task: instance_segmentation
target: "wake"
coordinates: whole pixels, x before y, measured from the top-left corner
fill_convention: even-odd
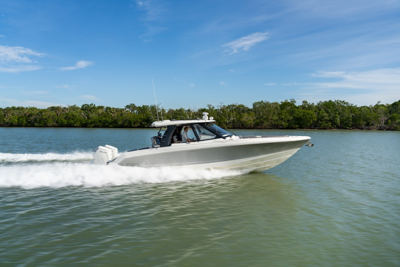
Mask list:
[[[0,163],[15,163],[38,162],[44,162],[67,161],[89,161],[93,159],[92,152],[72,152],[74,153],[60,154],[56,153],[34,154],[20,154],[4,153],[0,153]]]
[[[224,177],[239,175],[243,173],[238,171],[214,170],[197,170],[181,168],[177,169],[171,167],[153,168],[129,167],[124,167],[116,165],[95,165],[88,162],[93,158],[90,152],[75,152],[68,154],[58,154],[54,153],[40,154],[14,154],[0,153],[0,163],[7,163],[5,164],[0,164],[0,187],[6,188],[13,187],[18,187],[26,189],[31,189],[43,187],[58,188],[73,186],[90,187],[118,186],[145,183],[161,183],[196,180],[203,180],[218,179]],[[88,161],[86,162],[76,162],[78,161]],[[41,161],[41,165],[36,163]]]

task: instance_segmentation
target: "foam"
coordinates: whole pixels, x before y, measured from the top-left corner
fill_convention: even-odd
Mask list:
[[[124,167],[116,165],[96,165],[87,163],[65,162],[49,162],[41,164],[13,164],[0,167],[0,187],[20,187],[26,189],[30,189],[43,187],[60,188],[70,186],[96,187],[128,185],[142,183],[160,183],[206,179],[206,180],[238,175],[242,173],[236,171],[214,170],[195,170],[191,169],[166,167],[158,168]],[[76,158],[77,155],[83,158],[85,154],[81,155],[74,153],[71,155],[65,155],[66,158]],[[42,154],[43,159],[49,157],[49,154]],[[21,160],[20,156],[15,156],[16,161]],[[7,160],[13,159],[14,157],[7,156]],[[58,160],[60,155],[56,154]],[[38,154],[37,158],[42,158]]]
[[[0,163],[16,163],[35,162],[58,161],[78,161],[93,160],[92,152],[80,152],[76,152],[63,154],[56,153],[34,154],[20,154],[4,153],[0,153]]]

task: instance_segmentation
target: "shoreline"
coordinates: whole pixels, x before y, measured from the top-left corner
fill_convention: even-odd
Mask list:
[[[266,129],[279,130],[283,129],[336,130],[400,130],[400,100],[389,104],[382,104],[378,102],[374,105],[358,107],[342,100],[321,101],[317,103],[311,103],[304,101],[297,105],[295,99],[278,102],[258,101],[249,106],[239,104],[221,105],[217,106],[207,105],[207,108],[193,109],[166,109],[152,105],[137,106],[132,103],[127,105],[123,108],[116,108],[105,106],[97,106],[93,104],[74,105],[65,107],[61,106],[53,106],[43,109],[32,107],[14,107],[0,108],[0,127],[41,127],[90,128],[148,128],[152,122],[159,120],[158,109],[163,114],[166,120],[183,120],[191,118],[202,118],[204,112],[215,119],[216,124],[223,128],[230,129]]]
[[[227,130],[288,130],[286,131],[295,130],[299,130],[322,131],[400,131],[400,130],[392,129],[364,129],[354,128],[350,129],[340,128],[329,128],[331,129],[323,128],[224,128]],[[64,129],[159,129],[156,127],[86,127],[56,126],[0,126],[0,128],[41,128]]]

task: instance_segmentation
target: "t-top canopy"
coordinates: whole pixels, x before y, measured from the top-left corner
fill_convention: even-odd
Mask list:
[[[163,127],[173,125],[182,125],[189,124],[204,123],[215,122],[215,120],[211,119],[204,120],[202,119],[197,119],[195,120],[170,120],[156,121],[151,124],[150,127]]]

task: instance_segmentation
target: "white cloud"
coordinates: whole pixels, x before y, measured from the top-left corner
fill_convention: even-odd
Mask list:
[[[147,21],[152,21],[160,19],[162,15],[166,10],[164,6],[165,5],[162,1],[152,0],[143,0],[139,1],[136,1],[138,8],[144,11],[145,11],[146,15],[144,19]]]
[[[65,106],[63,105],[50,102],[36,101],[23,101],[25,102],[20,102],[21,104],[21,106],[28,107],[30,107],[45,108],[52,106]]]
[[[14,106],[31,107],[46,108],[52,106],[61,106],[61,104],[54,103],[50,102],[38,101],[32,101],[28,100],[24,101],[20,101],[16,99],[10,99],[0,98],[0,105],[4,107]]]
[[[60,88],[71,89],[77,86],[72,85],[68,85],[64,84],[62,85],[56,85],[55,88]]]
[[[302,84],[295,82],[291,83],[287,83],[281,84],[284,86],[297,86]]]
[[[253,46],[258,43],[268,39],[268,33],[264,32],[266,33],[257,32],[244,37],[238,39],[226,44],[222,45],[222,47],[229,47],[223,52],[230,55],[236,53],[240,51],[247,51]]]
[[[264,83],[264,85],[269,86],[273,86],[277,84],[275,83]]]
[[[302,14],[304,14],[310,17],[322,17],[326,19],[333,18],[345,18],[363,16],[363,17],[375,15],[375,16],[383,11],[390,9],[394,9],[399,7],[398,1],[388,0],[376,1],[354,0],[350,2],[345,0],[330,1],[312,0],[306,0],[302,1],[289,1],[292,9]]]
[[[165,23],[159,23],[161,22],[165,22],[165,13],[168,11],[166,7],[167,4],[166,1],[152,0],[135,0],[137,8],[143,12],[141,18],[143,24],[146,29],[145,33],[140,35],[139,38],[146,42],[151,41],[153,36],[165,30],[166,30]],[[132,4],[131,7],[135,7]]]
[[[100,101],[100,99],[95,96],[91,95],[84,95],[80,96],[81,99],[93,101]]]
[[[29,65],[22,65],[18,66],[0,66],[0,72],[12,73],[16,73],[29,71],[33,71],[41,69],[41,66]]]
[[[94,62],[81,60],[82,61],[78,61],[75,65],[75,66],[66,67],[62,67],[61,70],[73,70],[85,68],[89,66],[93,66],[94,64]]]
[[[30,49],[22,47],[16,47],[0,46],[0,61],[3,62],[11,62],[28,63],[32,63],[32,61],[28,56],[41,56],[45,55],[37,52],[35,52]]]
[[[18,100],[15,99],[10,99],[4,98],[0,98],[0,102],[14,102]]]
[[[221,81],[218,83],[223,86],[227,87],[227,84],[225,82]]]
[[[4,35],[0,35],[0,38],[5,38],[5,36]]]
[[[30,64],[35,63],[30,57],[39,57],[44,56],[44,54],[36,52],[30,49],[22,47],[18,47],[0,46],[0,72],[13,73],[28,71],[32,71],[40,69],[42,67],[35,65]],[[24,65],[17,65],[22,64]]]
[[[326,72],[328,71],[322,71],[311,75],[316,78],[329,79],[332,81],[324,82],[317,82],[306,84],[298,84],[301,88],[307,90],[300,93],[299,95],[312,97],[308,101],[316,101],[332,99],[341,99],[359,105],[367,105],[374,104],[378,101],[385,103],[392,103],[400,99],[400,68],[395,68],[391,69],[379,69],[375,70],[354,72],[336,71]]]
[[[400,68],[396,68],[394,69],[381,69],[369,71],[359,72],[346,72],[342,71],[328,72],[319,72],[313,75],[314,77],[331,78],[336,78],[341,80],[337,81],[328,83],[323,83],[320,85],[331,88],[333,87],[340,88],[348,88],[371,89],[380,89],[395,90],[400,92]]]

